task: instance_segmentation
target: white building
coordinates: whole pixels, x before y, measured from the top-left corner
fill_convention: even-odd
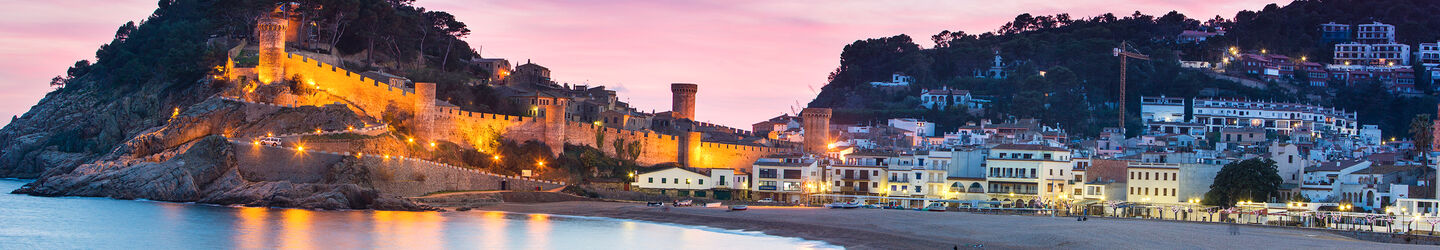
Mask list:
[[[962,90],[948,89],[948,87],[944,87],[938,90],[931,89],[922,91],[920,98],[923,106],[928,109],[932,109],[945,110],[950,107],[963,107],[972,112],[983,110],[990,101],[976,98],[967,90]]]
[[[1158,163],[1130,163],[1127,167],[1126,200],[1130,202],[1157,204],[1181,204],[1198,202],[1203,199],[1218,172],[1224,166],[1211,164],[1180,164]]]
[[[1070,159],[1070,151],[1067,149],[1042,145],[1012,144],[1004,144],[991,148],[986,166],[986,178],[989,185],[988,190],[992,201],[1002,201],[1013,206],[1026,206],[1034,204],[1036,200],[1049,200],[1059,198],[1059,194],[1065,194],[1067,176],[1073,168]]]
[[[808,157],[790,156],[783,157],[768,157],[758,159],[752,166],[753,182],[751,186],[752,196],[756,198],[770,198],[777,201],[792,202],[798,202],[808,194],[822,192],[818,189],[823,183],[823,178],[820,174],[821,170],[816,160]]]
[[[1347,195],[1335,193],[1344,182],[1342,176],[1364,169],[1368,168],[1373,164],[1369,161],[1357,160],[1342,160],[1322,163],[1308,167],[1304,171],[1304,181],[1301,187],[1301,194],[1312,201],[1323,202],[1340,202],[1349,200]]]
[[[870,82],[871,85],[877,87],[900,87],[909,86],[912,82],[914,78],[898,73],[894,73],[890,82]]]
[[[1269,158],[1276,162],[1278,173],[1283,178],[1283,183],[1300,184],[1304,178],[1303,170],[1310,165],[1309,161],[1300,151],[1298,146],[1294,144],[1273,142],[1268,148],[1270,154]]]
[[[1141,114],[1142,120],[1147,122],[1151,121],[1172,122],[1186,122],[1185,115],[1186,111],[1184,98],[1160,96],[1159,97],[1151,96],[1141,96]]]
[[[632,185],[641,191],[652,192],[668,195],[703,197],[715,197],[706,192],[716,189],[739,189],[743,188],[741,177],[735,175],[734,170],[728,169],[704,169],[671,167],[657,170],[639,173]]]
[[[912,118],[895,118],[887,120],[888,126],[908,131],[914,132],[921,137],[931,137],[935,136],[935,130],[936,124]]]
[[[1373,44],[1394,43],[1396,31],[1395,26],[1378,22],[1373,22],[1369,24],[1363,24],[1357,25],[1356,36],[1356,41]]]
[[[1424,66],[1428,68],[1433,67],[1440,66],[1440,42],[1435,43],[1419,43],[1418,54],[1417,58],[1422,64]]]
[[[1331,132],[1355,136],[1358,131],[1357,116],[1356,112],[1346,112],[1342,110],[1306,104],[1227,99],[1195,98],[1193,106],[1193,114],[1196,121],[1206,126],[1208,131],[1217,132],[1222,128],[1234,128],[1257,127],[1283,134],[1289,134],[1295,130],[1306,131]]]

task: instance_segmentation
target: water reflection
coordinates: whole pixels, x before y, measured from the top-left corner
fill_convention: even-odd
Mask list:
[[[442,248],[444,241],[442,236],[445,226],[445,219],[439,212],[414,212],[392,211],[373,211],[371,216],[372,234],[375,239],[375,246],[399,248],[420,249],[433,249]]]
[[[53,198],[0,194],[0,249],[317,249],[345,249],[368,248],[393,249],[633,249],[656,248],[713,249],[772,249],[817,246],[815,242],[745,233],[632,221],[537,214],[519,214],[481,211],[459,212],[319,211],[293,209],[213,206],[90,198]],[[20,187],[23,182],[0,180],[0,193]]]
[[[238,217],[237,230],[235,242],[237,247],[243,249],[261,249],[268,245],[266,236],[264,232],[268,231],[266,227],[269,212],[265,208],[249,207],[238,208]]]
[[[541,249],[548,249],[550,241],[548,237],[551,233],[552,230],[550,226],[551,221],[548,214],[530,214],[528,222],[526,225],[528,228],[528,234],[529,238],[527,242],[530,247]]]
[[[283,229],[281,235],[282,248],[291,249],[316,249],[311,240],[311,221],[312,211],[299,209],[283,209],[281,215],[283,218]]]

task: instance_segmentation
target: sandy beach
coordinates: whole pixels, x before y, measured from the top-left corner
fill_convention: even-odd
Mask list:
[[[753,206],[747,211],[730,212],[722,208],[688,207],[665,209],[632,203],[585,201],[545,203],[505,203],[480,207],[476,210],[608,217],[762,232],[772,235],[823,241],[853,249],[945,249],[975,247],[1010,249],[1217,249],[1241,247],[1249,249],[1431,249],[1435,246],[1378,243],[1359,240],[1323,231],[1247,226],[1239,226],[1239,235],[1230,235],[1230,225],[1215,224],[1097,218],[1082,222],[1068,217],[1052,217],[896,210],[864,209],[841,209]]]

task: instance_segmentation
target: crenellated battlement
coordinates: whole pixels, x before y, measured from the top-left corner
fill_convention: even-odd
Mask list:
[[[671,162],[681,162],[691,166],[709,168],[744,168],[763,155],[793,151],[792,147],[769,147],[708,142],[699,142],[700,134],[670,135],[646,131],[625,130],[565,120],[562,114],[550,114],[556,117],[516,116],[468,111],[451,106],[437,106],[434,97],[434,85],[430,83],[417,83],[415,89],[392,85],[300,54],[284,53],[281,62],[286,79],[296,79],[323,92],[345,100],[358,112],[374,118],[381,118],[385,112],[402,111],[415,115],[416,136],[429,140],[445,140],[476,148],[481,151],[492,150],[501,139],[520,142],[533,140],[549,144],[556,154],[560,152],[565,144],[590,146],[599,149],[608,155],[623,158],[633,158],[637,163],[649,165]],[[672,89],[681,100],[680,106],[688,110],[693,119],[694,94],[698,88],[693,84],[674,84]],[[699,128],[745,135],[754,134],[747,131],[708,123],[693,123]],[[318,99],[296,105],[327,105]],[[624,152],[618,152],[615,143],[621,141]],[[632,147],[638,147],[639,156],[626,156],[633,154]]]

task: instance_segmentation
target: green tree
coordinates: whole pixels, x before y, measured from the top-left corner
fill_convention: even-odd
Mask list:
[[[1237,201],[1265,202],[1278,193],[1279,187],[1283,181],[1276,168],[1276,162],[1269,159],[1253,158],[1246,160],[1227,164],[1217,174],[1209,192],[1206,193],[1203,203],[1207,205],[1226,207],[1233,206]]]

